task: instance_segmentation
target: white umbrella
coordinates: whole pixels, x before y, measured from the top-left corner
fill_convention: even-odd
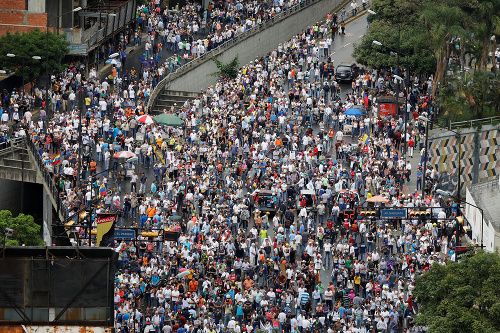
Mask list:
[[[120,64],[122,63],[118,60],[114,59],[108,59],[106,62],[106,63],[116,65]]]
[[[114,158],[125,158],[127,159],[132,158],[137,156],[133,153],[129,151],[122,151],[113,155]]]

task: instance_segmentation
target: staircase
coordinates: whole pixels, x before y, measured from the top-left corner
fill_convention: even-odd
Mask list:
[[[17,138],[5,144],[5,146],[0,151],[0,178],[5,179],[18,181],[22,182],[41,183],[37,178],[37,173],[36,166],[32,161],[28,150],[24,138]]]
[[[172,90],[164,89],[157,98],[152,110],[153,114],[163,113],[163,109],[167,111],[176,103],[178,108],[184,104],[186,100],[193,100],[200,97],[202,95],[199,93],[184,91],[176,91]]]
[[[38,152],[36,146],[28,139],[23,137],[14,139],[0,147],[0,178],[10,180],[42,184],[50,199],[52,205],[57,213],[57,217],[60,221],[64,221],[64,213],[65,209],[62,207],[62,203],[59,199],[59,192],[55,185],[51,176],[45,167],[41,157]],[[34,197],[35,200],[40,199]]]

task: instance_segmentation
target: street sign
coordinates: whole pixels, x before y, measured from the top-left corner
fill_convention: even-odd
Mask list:
[[[382,209],[381,212],[381,218],[406,218],[407,214],[406,216],[407,212],[406,209]]]
[[[115,239],[124,239],[131,240],[136,238],[136,235],[135,230],[123,229],[115,229],[115,231],[114,235]]]

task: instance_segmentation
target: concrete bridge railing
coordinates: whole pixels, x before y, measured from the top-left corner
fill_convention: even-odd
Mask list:
[[[224,62],[231,61],[238,53],[241,64],[245,64],[272,51],[279,43],[283,43],[309,26],[324,19],[329,12],[336,8],[340,9],[345,4],[345,0],[308,0],[290,8],[269,20],[224,43],[217,48],[206,53],[182,66],[159,82],[152,92],[147,107],[151,111],[159,95],[166,89],[185,91],[199,92],[215,82],[217,78],[207,75],[216,71],[216,67],[211,58],[217,57]],[[346,8],[346,18],[351,17],[350,8]]]

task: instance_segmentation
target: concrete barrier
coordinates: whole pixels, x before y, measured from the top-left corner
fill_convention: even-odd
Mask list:
[[[295,7],[265,23],[248,31],[244,34],[230,40],[218,48],[186,64],[162,80],[152,92],[148,108],[151,109],[157,98],[164,89],[182,91],[198,92],[216,83],[216,77],[208,75],[217,71],[216,65],[211,59],[213,55],[223,62],[228,62],[238,55],[240,64],[246,64],[255,59],[263,56],[275,49],[279,44],[289,40],[309,26],[324,19],[329,12],[340,9],[342,4],[346,6],[347,18],[351,17],[350,7],[347,7],[348,1],[342,0],[310,0]]]
[[[280,44],[290,39],[295,35],[299,33],[309,26],[324,19],[328,13],[344,1],[341,0],[321,0],[311,5],[264,29],[242,41],[236,43],[217,56],[218,59],[224,63],[231,61],[237,54],[239,58],[240,64],[246,64],[255,59],[261,57],[274,50]],[[170,82],[168,89],[174,90],[199,92],[214,84],[218,78],[208,75],[217,71],[217,67],[213,61],[209,60],[190,70],[180,77]]]

